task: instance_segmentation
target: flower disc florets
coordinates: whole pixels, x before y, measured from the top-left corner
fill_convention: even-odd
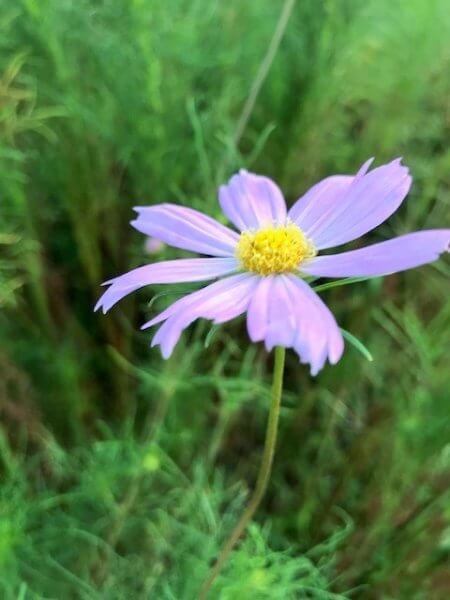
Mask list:
[[[314,246],[297,225],[291,223],[280,227],[269,227],[254,231],[244,231],[241,235],[237,245],[236,254],[245,270],[266,276],[271,274],[291,272],[296,270],[305,259],[314,257],[316,253]]]

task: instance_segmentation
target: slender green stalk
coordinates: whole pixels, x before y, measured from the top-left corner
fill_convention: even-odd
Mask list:
[[[223,567],[234,547],[250,522],[259,506],[266,490],[270,475],[275,450],[282,392],[285,357],[285,349],[281,347],[275,347],[275,355],[270,410],[268,419],[262,460],[256,484],[255,489],[244,512],[224,545],[216,562],[212,569],[209,577],[205,582],[200,592],[199,599],[205,600],[212,585]]]
[[[235,148],[238,146],[254,108],[256,101],[274,60],[283,37],[295,4],[295,0],[285,0],[283,7],[272,38],[270,42],[266,53],[259,67],[259,69],[253,82],[248,96],[238,122],[233,140]]]

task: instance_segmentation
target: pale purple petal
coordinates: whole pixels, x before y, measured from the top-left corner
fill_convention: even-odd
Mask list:
[[[250,339],[254,342],[262,341],[266,337],[269,314],[270,293],[274,277],[265,277],[261,278],[251,300],[247,315],[247,327]]]
[[[232,319],[246,311],[253,291],[258,283],[259,277],[245,273],[226,278],[214,283],[175,302],[159,315],[142,327],[146,328],[162,321],[165,321],[159,329],[153,339],[152,346],[160,345],[163,357],[168,359],[181,335],[182,331],[198,318],[203,318],[211,320],[215,323],[221,323]]]
[[[338,210],[339,204],[343,197],[350,187],[350,184],[364,176],[374,159],[370,157],[360,168],[355,176],[351,175],[337,175],[328,177],[316,184],[294,203],[288,213],[289,219],[300,227],[304,232],[308,233],[317,222],[334,211]]]
[[[298,307],[294,303],[287,288],[288,280],[285,276],[274,276],[270,296],[267,327],[265,338],[265,345],[267,350],[270,351],[276,346],[288,347],[293,347],[298,325],[297,313]]]
[[[241,231],[251,230],[274,225],[283,225],[286,221],[286,207],[284,198],[278,186],[269,178],[241,170],[238,174],[233,176],[228,183],[219,188],[219,201],[223,212],[232,223]]]
[[[302,272],[319,277],[339,277],[382,276],[417,267],[437,260],[440,254],[450,250],[450,230],[438,229],[415,232],[408,234],[383,242],[372,245],[364,248],[328,256],[319,256],[312,259],[301,268]]]
[[[328,177],[318,183],[311,188],[301,197],[297,200],[288,212],[289,219],[300,227],[304,232],[308,232],[317,221],[321,218],[323,214],[336,210],[344,194],[347,192],[350,185],[354,181],[354,176],[342,175],[338,175]]]
[[[305,215],[306,228],[300,224],[301,214],[299,224],[318,250],[340,245],[357,238],[378,226],[396,211],[407,194],[411,185],[411,179],[408,169],[401,164],[400,159],[396,159],[390,163],[377,168],[365,174],[368,165],[366,162],[345,191],[344,187],[346,182],[334,180],[334,185],[339,188],[334,201],[329,198],[324,202],[322,194],[318,195],[319,203],[324,205],[323,212],[318,208],[314,211],[315,221]]]
[[[143,266],[108,281],[103,284],[110,286],[97,302],[94,310],[102,308],[104,314],[115,304],[124,297],[140,288],[152,284],[175,283],[201,281],[212,279],[231,273],[239,269],[238,261],[233,258],[195,258],[193,259],[181,259],[170,261],[164,261]]]
[[[339,360],[342,354],[344,345],[342,336],[333,316],[323,302],[303,280],[293,275],[280,275],[261,279],[249,304],[247,318],[247,327],[252,341],[264,341],[267,349],[271,350],[274,346],[293,347],[299,355],[302,362],[311,364],[311,374],[316,375],[324,365],[327,358],[333,364]]]
[[[308,284],[294,275],[288,277],[290,291],[296,290],[292,295],[293,300],[298,312],[298,330],[294,344],[294,348],[300,356],[302,362],[309,362],[311,366],[311,372],[314,376],[323,366],[327,357],[331,364],[336,364],[342,356],[344,345],[343,337],[332,313],[315,292],[310,288]]]
[[[237,233],[210,217],[200,212],[190,208],[169,204],[160,204],[155,206],[143,207],[134,207],[138,215],[136,220],[131,221],[131,225],[144,234],[157,238],[163,242],[175,247],[212,256],[225,257],[234,256],[235,247],[239,237]]]
[[[292,347],[296,326],[296,322],[291,300],[287,291],[283,276],[268,276],[260,280],[249,305],[247,317],[247,327],[250,339],[254,342],[264,341],[267,350],[271,351],[275,346]]]
[[[252,276],[247,273],[242,273],[222,279],[211,284],[206,287],[191,293],[173,303],[167,308],[142,326],[141,329],[146,329],[171,317],[185,308],[187,308],[203,299],[209,298],[213,298],[227,292],[231,288],[235,285],[239,285]]]

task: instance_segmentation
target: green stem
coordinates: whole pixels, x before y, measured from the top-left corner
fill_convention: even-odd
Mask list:
[[[285,32],[296,0],[285,0],[272,39],[271,39],[266,53],[260,65],[255,79],[252,84],[251,88],[238,122],[234,136],[234,147],[237,148],[252,113],[260,91],[266,79],[272,65]]]
[[[267,426],[262,460],[256,484],[255,489],[245,510],[223,547],[218,558],[200,592],[199,600],[205,600],[216,578],[222,569],[234,547],[252,519],[260,504],[266,490],[270,476],[275,450],[282,392],[285,357],[285,348],[276,347],[271,396],[271,403]]]

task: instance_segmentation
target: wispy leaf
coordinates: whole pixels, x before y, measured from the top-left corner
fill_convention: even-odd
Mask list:
[[[373,362],[373,357],[371,353],[363,343],[356,337],[352,334],[346,330],[340,327],[342,334],[344,338],[370,362]]]

